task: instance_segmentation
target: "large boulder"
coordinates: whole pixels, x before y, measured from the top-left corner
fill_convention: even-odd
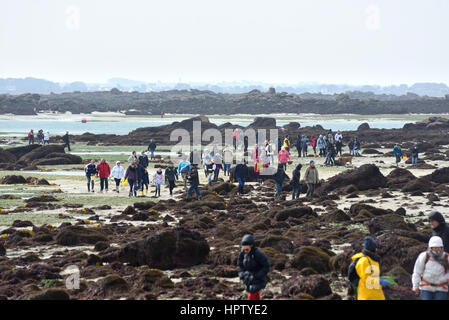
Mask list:
[[[56,242],[60,245],[72,246],[84,244],[89,244],[93,245],[100,241],[108,241],[108,237],[103,233],[99,231],[93,229],[80,226],[67,226],[58,233],[56,237]]]
[[[19,161],[22,161],[26,163],[31,163],[36,160],[39,160],[45,158],[48,154],[55,153],[65,153],[64,149],[64,145],[60,145],[55,144],[51,145],[40,146],[20,157]]]
[[[276,120],[275,118],[267,117],[256,117],[252,123],[247,127],[252,128],[264,128],[262,129],[276,128]]]
[[[377,166],[373,164],[365,164],[358,168],[345,171],[337,175],[332,177],[317,190],[321,191],[326,193],[334,190],[344,188],[350,185],[353,185],[357,187],[357,189],[361,191],[371,189],[376,189],[386,186],[387,180],[382,174]]]
[[[400,168],[396,168],[387,175],[387,187],[391,189],[398,189],[402,188],[408,183],[411,181],[415,180],[416,178],[411,172],[406,169]]]
[[[33,163],[37,165],[52,165],[71,164],[82,164],[83,162],[82,158],[80,156],[64,153],[58,153],[54,152],[47,155],[43,159],[35,160]]]
[[[40,145],[36,144],[31,144],[33,145],[29,145],[18,147],[8,148],[7,151],[12,154],[18,159],[25,155],[26,154],[40,147]]]
[[[324,273],[330,271],[329,262],[330,256],[320,248],[313,246],[303,246],[295,256],[292,262],[292,266],[297,269],[301,270],[305,268],[311,268],[319,273]]]
[[[330,295],[332,292],[329,281],[325,277],[321,275],[311,275],[306,277],[294,277],[285,283],[282,287],[282,295],[294,298],[296,298],[302,294],[306,294],[310,295],[315,298],[318,298]]]
[[[28,299],[33,300],[53,300],[51,301],[58,300],[70,300],[70,296],[66,290],[65,289],[57,288],[51,288],[44,291],[33,295]]]
[[[417,191],[424,192],[432,192],[433,188],[431,182],[427,179],[423,177],[424,178],[419,178],[411,181],[406,184],[402,189],[403,192],[413,192]]]
[[[389,214],[375,217],[371,219],[368,225],[369,232],[372,234],[382,231],[386,231],[387,230],[392,231],[399,230],[416,231],[416,228],[412,227],[410,224],[406,223],[403,217],[397,214],[393,213],[394,214]]]
[[[22,176],[14,175],[7,175],[1,178],[1,184],[24,184],[26,183],[26,179]]]
[[[203,263],[205,262],[209,254],[210,249],[206,240],[199,233],[190,231],[182,228],[176,228],[171,230],[162,232],[142,240],[131,243],[122,248],[119,253],[119,260],[135,266],[148,265],[153,268],[163,269],[169,269],[183,267],[187,267]]]
[[[288,219],[289,217],[298,218],[308,215],[317,216],[314,212],[312,208],[307,206],[303,206],[301,207],[295,207],[283,209],[276,214],[275,219],[278,221],[284,221]]]
[[[5,149],[0,148],[0,163],[10,163],[16,161],[16,156],[7,150]]]
[[[445,168],[438,169],[428,176],[426,177],[428,177],[430,181],[438,183],[449,183],[449,167],[445,167]]]

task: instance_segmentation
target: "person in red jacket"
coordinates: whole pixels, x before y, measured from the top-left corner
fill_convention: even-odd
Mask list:
[[[97,166],[97,175],[100,179],[100,192],[104,192],[103,191],[104,188],[108,193],[108,179],[110,175],[111,171],[109,164],[103,159],[101,159],[99,164]]]
[[[314,153],[314,157],[316,157],[317,156],[316,151],[317,143],[317,139],[315,135],[313,134],[312,133],[311,140],[311,145],[313,149]]]

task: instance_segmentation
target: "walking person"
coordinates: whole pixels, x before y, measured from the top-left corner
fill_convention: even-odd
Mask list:
[[[363,240],[363,247],[362,252],[356,254],[351,258],[353,262],[349,268],[349,279],[351,280],[351,284],[357,289],[357,300],[385,300],[385,297],[382,288],[388,285],[388,281],[380,278],[380,258],[376,253],[378,246],[372,237],[365,237]],[[350,274],[355,272],[355,277]],[[356,279],[355,281],[350,279]]]
[[[175,167],[174,168],[174,163],[170,161],[168,166],[165,171],[165,181],[169,183],[169,188],[170,196],[174,195],[173,194],[173,190],[175,187],[175,183],[178,179],[179,178],[178,173]]]
[[[393,153],[396,159],[396,165],[398,168],[398,165],[401,161],[403,154],[403,152],[401,148],[398,144],[396,144],[393,149]]]
[[[199,200],[202,200],[202,197],[199,188],[199,177],[198,173],[197,164],[195,163],[193,163],[188,175],[188,179],[190,183],[190,186],[188,190],[187,191],[187,197],[190,197],[193,190],[194,191],[195,191]]]
[[[135,196],[136,198],[137,194],[137,183],[138,177],[137,166],[137,162],[133,162],[127,169],[124,178],[127,179],[129,186],[129,197]]]
[[[290,181],[290,184],[292,188],[292,200],[293,200],[300,197],[300,195],[302,187],[300,181],[300,171],[302,167],[301,163],[300,165],[299,163],[294,170],[292,172],[292,177]]]
[[[449,257],[448,253],[444,252],[443,242],[441,238],[437,236],[430,237],[428,244],[428,249],[419,255],[415,263],[412,278],[413,290],[417,295],[421,294],[421,300],[447,300],[448,294],[449,272]]]
[[[445,252],[449,253],[449,225],[447,225],[443,216],[439,211],[432,211],[429,216],[429,220],[431,227],[432,230],[430,236],[437,236],[441,238],[443,242],[444,250]]]
[[[44,145],[47,144],[49,144],[50,136],[48,130],[45,134],[44,132]]]
[[[282,147],[281,151],[278,154],[278,161],[284,166],[284,170],[287,170],[287,164],[290,159],[290,155],[288,151],[287,151],[285,147]]]
[[[212,179],[215,169],[215,165],[213,161],[209,158],[207,158],[205,168],[206,176],[208,180],[208,185],[211,186],[212,184]]]
[[[311,145],[314,153],[314,157],[317,157],[317,150],[316,152],[317,144],[317,140],[315,135],[313,133],[311,136]]]
[[[319,156],[321,157],[325,156],[326,142],[323,137],[324,136],[320,135],[318,141],[317,140],[317,144],[319,151]]]
[[[150,156],[151,154],[150,159],[153,160],[154,158],[154,153],[156,149],[157,146],[153,139],[151,139],[147,149],[147,151],[150,151]]]
[[[302,155],[303,157],[307,157],[308,155],[307,148],[308,150],[308,140],[306,136],[304,135],[302,135],[301,146],[302,151]]]
[[[143,198],[144,194],[144,187],[145,189],[145,193],[146,197],[148,195],[149,183],[149,177],[148,173],[147,168],[143,166],[140,162],[138,162],[137,169],[137,177],[138,175],[137,182],[137,190],[141,189],[141,195]]]
[[[354,155],[356,156],[360,156],[359,152],[361,148],[361,146],[360,142],[356,136],[354,139]]]
[[[138,161],[138,157],[137,159],[136,151],[132,151],[132,153],[128,159],[128,162],[131,166],[131,164],[139,162]]]
[[[120,183],[123,178],[124,178],[125,174],[124,168],[121,165],[120,161],[117,161],[110,174],[110,178],[111,177],[114,179],[116,187],[114,191],[115,191],[118,193],[119,193]]]
[[[245,135],[243,139],[244,149],[245,154],[248,150],[248,139],[249,139],[247,135]]]
[[[181,175],[184,185],[184,189],[187,190],[187,177],[190,170],[191,166],[190,162],[185,158],[187,157],[183,157],[183,158],[181,161],[178,165],[178,176]]]
[[[356,141],[352,140],[348,143],[349,152],[351,156],[354,155],[354,150],[355,142]]]
[[[206,149],[205,149],[202,155],[202,163],[204,171],[205,176],[207,179],[207,173],[206,166],[208,162],[211,158],[210,152]]]
[[[142,151],[141,154],[138,159],[139,164],[141,165],[145,168],[147,168],[149,164],[149,160],[147,155],[146,155],[145,151]]]
[[[62,139],[64,143],[64,148],[67,147],[69,152],[70,150],[71,152],[70,143],[69,133],[67,130],[66,133],[62,138]]]
[[[342,149],[343,145],[342,140],[343,139],[339,138],[336,143],[336,155],[340,154],[341,157],[342,155]]]
[[[103,192],[104,189],[107,193],[108,191],[108,179],[110,175],[111,171],[109,164],[102,158],[97,166],[97,174],[96,174],[100,179],[100,192]]]
[[[311,199],[313,199],[314,193],[316,186],[319,182],[319,174],[317,169],[315,166],[315,161],[311,160],[308,167],[307,168],[304,175],[304,179],[306,182],[308,187],[307,194],[308,195],[305,195]]]
[[[418,146],[415,144],[412,148],[411,150],[412,164],[416,164],[418,163],[418,159],[419,153]]]
[[[283,144],[283,146],[288,153],[290,150],[290,146],[291,144],[290,139],[288,134],[287,134],[284,139]]]
[[[28,134],[28,138],[29,144],[34,144],[34,132],[32,128]]]
[[[237,164],[234,170],[233,177],[238,183],[238,193],[241,195],[245,194],[244,193],[244,187],[246,180],[247,179],[249,175],[249,171],[245,159],[242,159],[241,163]]]
[[[216,152],[213,157],[213,159],[212,159],[215,165],[213,181],[216,182],[218,181],[219,174],[221,169],[222,169],[222,158],[219,152]]]
[[[92,159],[89,164],[86,165],[85,168],[84,168],[87,180],[87,184],[88,192],[94,192],[94,178],[97,173],[97,168],[95,164],[95,161]]]
[[[160,197],[161,185],[164,185],[165,181],[164,175],[162,171],[162,168],[159,167],[155,173],[153,175],[152,179],[152,183],[155,187],[155,197]]]
[[[39,145],[43,145],[44,143],[44,136],[43,131],[44,130],[40,129],[37,134],[38,143]]]
[[[238,143],[239,137],[239,131],[236,127],[236,129],[234,129],[233,134],[233,142],[234,150],[237,150]]]
[[[230,169],[233,162],[233,154],[232,150],[230,146],[226,146],[223,150],[222,152],[223,156],[224,167],[223,168],[224,174],[225,176],[229,176],[230,174]]]
[[[282,164],[278,164],[278,168],[276,173],[273,175],[274,181],[275,179],[276,192],[274,197],[277,198],[281,196],[283,186],[283,182],[285,178],[286,174],[285,175],[284,167]]]
[[[298,133],[296,146],[298,154],[298,158],[302,157],[301,156],[302,146],[302,137],[300,133]]]
[[[243,282],[245,291],[248,293],[248,300],[260,300],[260,296],[259,291],[266,287],[267,281],[266,277],[270,269],[270,262],[266,254],[260,249],[255,246],[255,241],[252,235],[246,234],[241,241],[241,250],[237,262],[239,279]]]

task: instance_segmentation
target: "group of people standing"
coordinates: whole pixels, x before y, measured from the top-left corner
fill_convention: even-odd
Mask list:
[[[44,132],[41,128],[36,135],[37,141],[38,144],[41,145],[50,144],[50,135],[49,131]],[[64,148],[67,147],[69,152],[70,150],[71,152],[70,146],[70,142],[69,133],[67,130],[66,133],[62,138],[62,139],[64,143]],[[28,141],[29,145],[34,144],[35,142],[35,136],[34,131],[32,128],[28,133]]]

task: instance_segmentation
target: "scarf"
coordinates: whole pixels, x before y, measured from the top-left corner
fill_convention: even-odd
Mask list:
[[[373,260],[377,262],[381,261],[380,260],[380,257],[372,252],[365,249],[362,249],[362,253],[367,256],[371,258]]]

